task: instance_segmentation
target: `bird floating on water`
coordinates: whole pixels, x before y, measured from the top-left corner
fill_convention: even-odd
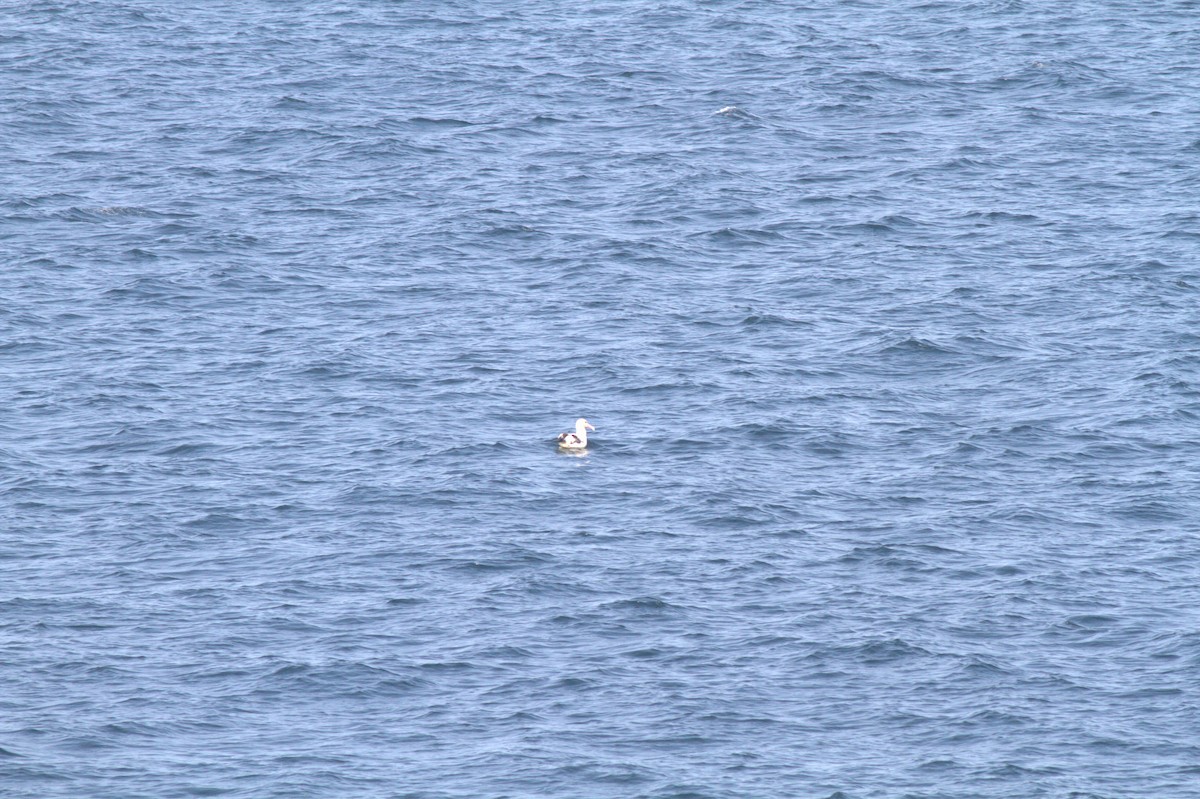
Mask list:
[[[586,448],[588,442],[587,437],[587,430],[595,431],[595,429],[585,418],[579,418],[576,423],[574,432],[567,432],[561,433],[558,437],[558,446],[565,449],[581,449]]]

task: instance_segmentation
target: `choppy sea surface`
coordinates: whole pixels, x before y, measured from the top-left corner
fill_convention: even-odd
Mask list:
[[[1200,5],[1194,2],[627,0],[620,2],[193,2],[21,0],[0,7],[0,792],[6,797],[771,798],[1200,797]],[[559,453],[553,439],[584,415],[599,429],[585,454]]]

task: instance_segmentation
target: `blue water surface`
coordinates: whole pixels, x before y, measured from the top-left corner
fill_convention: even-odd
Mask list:
[[[0,8],[0,795],[22,799],[220,797],[675,799],[945,797],[1200,797],[1200,4],[1180,1],[668,0],[556,2],[17,0]],[[553,439],[584,415],[599,429],[585,454],[557,452]]]

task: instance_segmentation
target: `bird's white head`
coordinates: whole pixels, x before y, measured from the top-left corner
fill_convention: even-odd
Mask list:
[[[595,429],[585,418],[577,419],[576,428],[579,430],[587,429],[588,430],[595,431]]]

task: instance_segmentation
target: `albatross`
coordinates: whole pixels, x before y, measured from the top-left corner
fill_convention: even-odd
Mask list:
[[[585,418],[579,418],[576,422],[574,432],[567,432],[561,433],[558,437],[558,443],[559,447],[567,449],[582,449],[587,447],[587,430],[595,431],[595,429]]]

